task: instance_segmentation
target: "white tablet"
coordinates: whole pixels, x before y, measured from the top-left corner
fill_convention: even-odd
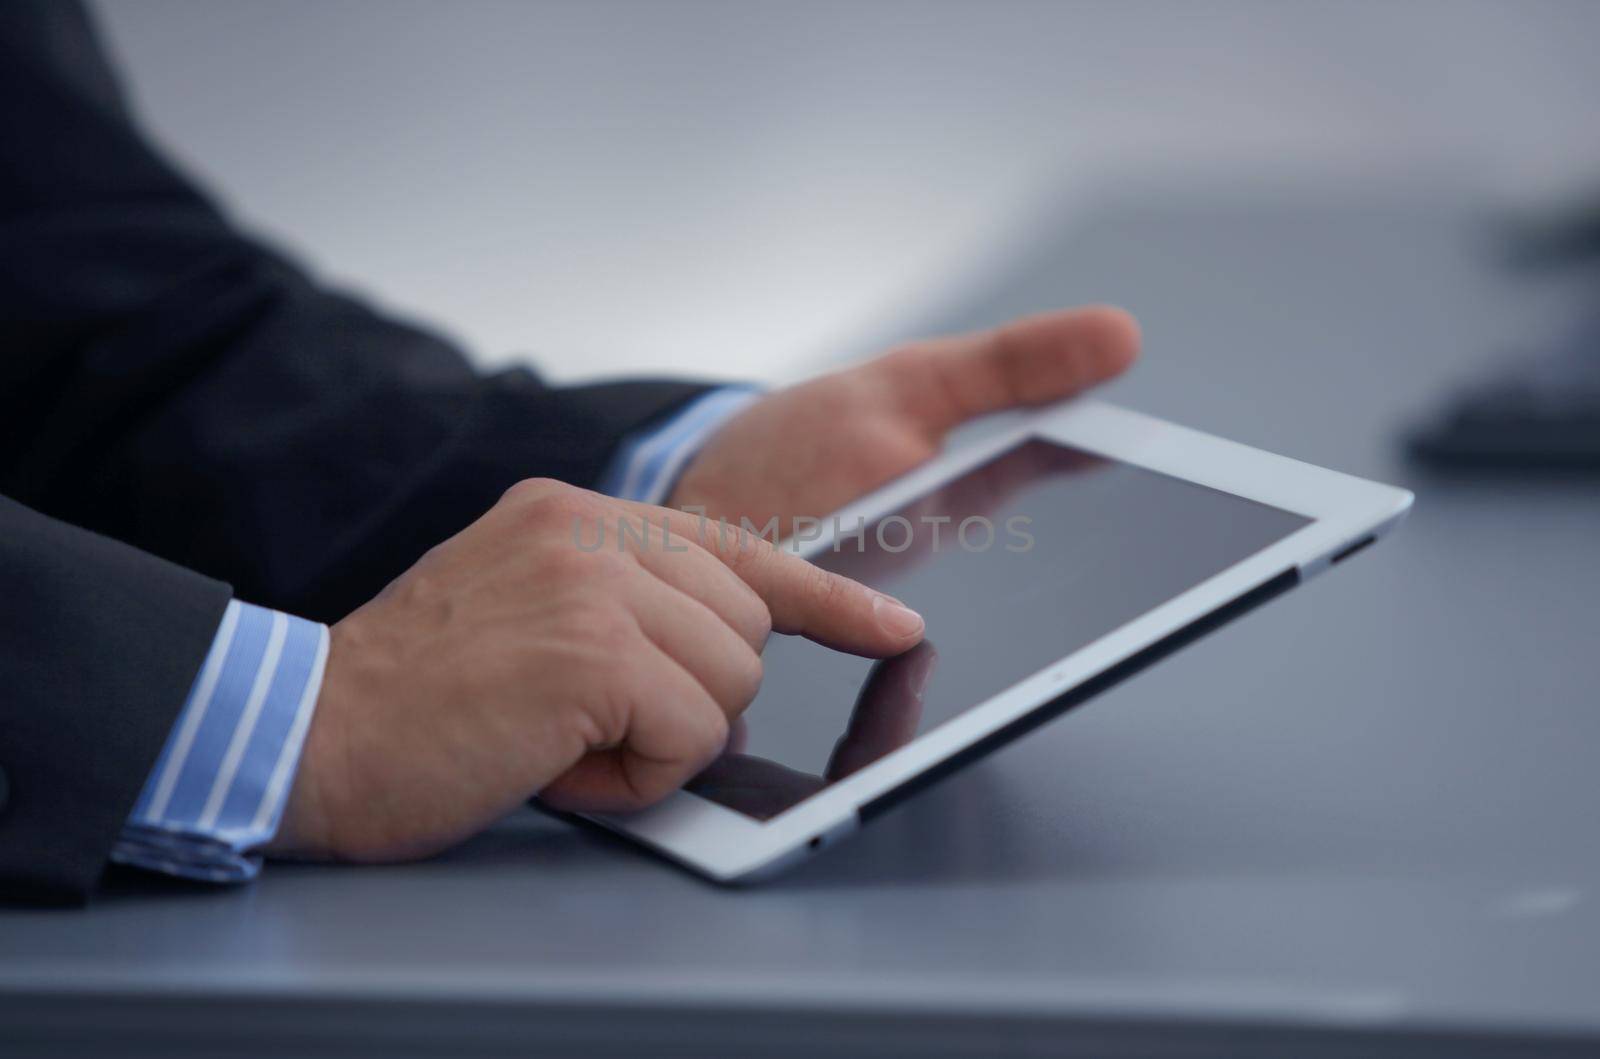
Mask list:
[[[825,519],[801,525],[784,547],[905,601],[928,620],[925,644],[897,658],[875,663],[792,637],[774,636],[766,649],[764,685],[723,757],[681,791],[642,813],[589,817],[714,880],[733,883],[768,876],[840,839],[933,781],[1082,702],[1236,616],[1355,553],[1398,522],[1413,501],[1409,492],[1277,456],[1110,405],[1079,400],[1029,414],[1014,430],[950,452]]]

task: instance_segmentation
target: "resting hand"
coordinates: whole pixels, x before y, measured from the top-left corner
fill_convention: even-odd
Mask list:
[[[820,518],[936,455],[949,430],[978,415],[1060,400],[1125,371],[1138,354],[1139,332],[1133,318],[1119,309],[1092,307],[1028,317],[989,331],[917,342],[866,363],[770,395],[749,407],[716,433],[686,469],[667,504],[674,507],[703,507],[710,517],[764,527],[776,516],[785,534],[794,516]]]

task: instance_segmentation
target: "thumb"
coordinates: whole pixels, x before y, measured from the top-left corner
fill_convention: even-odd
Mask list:
[[[1124,310],[1106,306],[1094,306],[1024,317],[990,330],[920,341],[869,366],[884,373],[904,412],[935,440],[952,428],[979,415],[1059,401],[1126,371],[1138,354],[1141,336],[1136,320]]]

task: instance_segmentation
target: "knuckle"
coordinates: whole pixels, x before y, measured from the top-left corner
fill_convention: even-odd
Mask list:
[[[537,559],[536,574],[538,581],[551,588],[564,587],[572,583],[580,585],[589,579],[591,572],[598,570],[600,564],[591,556],[570,548],[555,548],[540,554]]]
[[[540,575],[556,582],[576,582],[581,586],[598,586],[625,576],[631,565],[627,555],[605,550],[591,552],[571,546],[571,542],[563,542],[563,546],[546,549],[540,560]]]
[[[742,710],[750,704],[759,692],[764,676],[764,664],[759,654],[752,651],[746,653],[741,665],[741,671],[737,674],[735,695],[737,707]]]
[[[545,478],[529,478],[518,481],[505,490],[501,497],[503,501],[514,504],[523,504],[533,502],[564,487],[564,483]]]
[[[626,735],[630,714],[629,704],[617,695],[606,693],[603,688],[596,693],[576,699],[581,705],[573,717],[573,725],[586,752],[602,751],[618,746]]]
[[[784,561],[786,554],[774,541],[769,541],[759,534],[747,529],[741,529],[740,550],[748,556],[753,563],[771,563]]]
[[[764,561],[765,551],[771,547],[758,536],[743,526],[730,523],[726,533],[713,533],[714,548],[727,565],[736,572],[751,570]]]
[[[764,602],[752,593],[754,605],[750,608],[745,630],[746,638],[758,652],[766,644],[773,630],[773,619],[770,611]]]
[[[513,491],[527,487],[515,499],[515,504],[526,519],[537,525],[553,525],[565,530],[571,530],[573,520],[591,520],[603,514],[603,506],[593,494],[568,484],[544,479],[532,479],[512,487]]]
[[[807,570],[804,593],[819,612],[830,613],[849,602],[849,583],[840,578],[810,564],[806,564]]]
[[[765,599],[774,590],[792,589],[797,569],[801,577],[805,576],[805,569],[810,567],[809,563],[777,546],[753,537],[753,542],[742,557],[741,567],[734,571]]]
[[[613,657],[612,652],[620,650],[631,644],[637,632],[637,626],[631,615],[618,606],[596,603],[573,609],[565,618],[565,632],[585,648],[597,649],[597,657]]]
[[[730,723],[726,714],[720,709],[708,708],[701,711],[701,722],[697,728],[694,747],[697,752],[697,757],[707,759],[715,756],[726,746],[730,730]]]

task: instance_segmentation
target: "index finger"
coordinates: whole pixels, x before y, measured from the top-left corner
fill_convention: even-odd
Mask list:
[[[900,602],[846,577],[824,570],[740,527],[691,514],[635,502],[614,500],[629,516],[645,520],[646,546],[666,546],[664,528],[717,557],[757,593],[769,608],[773,631],[801,635],[835,649],[879,659],[903,653],[923,639],[925,624],[921,616]]]

